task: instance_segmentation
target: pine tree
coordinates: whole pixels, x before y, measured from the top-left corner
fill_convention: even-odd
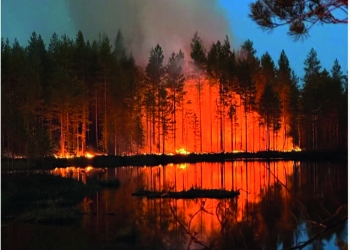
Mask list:
[[[304,83],[301,94],[301,102],[303,117],[303,126],[301,130],[303,132],[303,136],[300,138],[304,141],[301,141],[303,147],[311,149],[317,149],[317,144],[316,140],[317,136],[316,124],[321,106],[321,99],[319,99],[318,94],[319,89],[318,82],[320,75],[320,68],[321,70],[320,62],[317,57],[317,52],[312,48],[304,62],[305,75],[303,79]]]
[[[195,74],[197,75],[198,79],[197,89],[198,91],[198,99],[197,104],[198,102],[199,116],[199,122],[200,144],[200,150],[202,153],[203,149],[203,141],[202,136],[203,138],[202,125],[202,92],[202,86],[201,79],[203,72],[205,72],[207,62],[206,51],[204,47],[203,43],[201,39],[198,35],[198,32],[196,32],[193,37],[191,43],[191,57],[193,61],[195,68]]]
[[[289,65],[289,61],[283,49],[278,62],[277,79],[277,84],[276,89],[279,94],[283,106],[282,113],[283,135],[283,150],[287,140],[287,136],[291,134],[292,127],[296,125],[295,120],[292,123],[292,113],[288,112],[290,111],[289,107],[291,103],[290,103],[292,91],[292,88],[294,88],[292,80],[291,69]],[[297,101],[292,105],[298,105]]]
[[[253,110],[255,106],[256,90],[256,85],[255,74],[259,73],[259,62],[255,55],[256,51],[253,47],[253,43],[248,39],[241,47],[241,54],[238,60],[237,67],[238,91],[244,109],[245,117],[245,151],[248,151],[248,114]]]
[[[296,145],[300,146],[300,136],[301,116],[300,111],[301,113],[300,95],[300,91],[298,85],[299,80],[294,71],[291,71],[291,79],[290,92],[287,109],[289,114],[289,123],[290,129],[288,135],[292,137],[293,147],[297,146]]]
[[[101,132],[102,137],[100,143],[102,147],[103,151],[109,154],[110,150],[109,146],[111,141],[110,134],[111,127],[113,127],[113,120],[109,118],[111,117],[110,112],[111,110],[107,108],[111,103],[113,101],[110,97],[109,92],[112,84],[114,84],[112,72],[116,65],[115,59],[113,56],[110,43],[108,36],[104,35],[102,38],[101,43],[99,47],[99,56],[98,60],[99,68],[99,77],[98,81],[102,86],[102,93],[103,98],[101,107],[102,134]]]
[[[158,152],[160,152],[160,135],[161,131],[160,112],[160,92],[161,86],[164,76],[165,70],[163,66],[163,61],[164,57],[163,52],[161,47],[157,43],[157,47],[151,49],[150,54],[149,61],[146,67],[146,74],[148,78],[150,84],[149,91],[149,101],[151,112],[151,116],[152,130],[149,138],[150,142],[150,146],[155,143],[157,144]],[[156,131],[156,124],[157,126],[158,142],[155,141]],[[151,138],[152,140],[153,143],[151,143]]]
[[[89,117],[88,100],[88,93],[89,91],[87,82],[86,82],[88,66],[87,61],[87,55],[88,57],[87,49],[83,34],[80,30],[76,35],[74,54],[74,65],[73,65],[78,87],[80,90],[80,95],[75,98],[78,100],[77,106],[77,110],[79,114],[77,116],[77,127],[78,125],[77,131],[81,130],[81,134],[77,133],[78,143],[80,142],[82,146],[77,145],[77,153],[85,156],[86,147],[86,143],[87,129],[90,122],[88,118]],[[78,149],[81,148],[81,150]]]
[[[227,103],[227,98],[230,88],[229,84],[232,76],[232,64],[234,56],[232,55],[233,53],[230,48],[230,43],[227,35],[222,46],[220,41],[212,45],[210,50],[208,54],[208,60],[207,71],[210,77],[218,84],[219,94],[219,101],[217,104],[217,111],[220,124],[219,139],[220,137],[220,151],[224,152],[224,125],[226,113],[225,110],[225,103]]]
[[[264,122],[266,126],[267,135],[266,133],[267,146],[267,150],[271,150],[270,143],[270,131],[271,127],[274,132],[278,131],[280,127],[281,117],[281,111],[282,107],[281,102],[278,95],[273,89],[272,84],[268,83],[267,83],[263,92],[259,100],[259,112],[264,121]]]
[[[172,125],[173,143],[173,149],[175,152],[176,146],[176,137],[177,125],[176,116],[178,108],[181,106],[181,101],[185,95],[184,88],[184,83],[185,79],[182,72],[182,69],[184,65],[184,54],[181,50],[176,54],[173,52],[170,57],[166,69],[166,85],[169,97],[171,103],[172,115],[171,121]]]

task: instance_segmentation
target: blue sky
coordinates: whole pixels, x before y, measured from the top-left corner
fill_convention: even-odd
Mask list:
[[[348,68],[348,25],[341,24],[335,25],[318,25],[313,27],[308,38],[303,41],[295,41],[287,35],[287,31],[288,27],[281,27],[271,32],[265,32],[260,28],[248,17],[250,0],[218,0],[221,6],[224,8],[232,30],[233,38],[231,42],[236,49],[246,40],[249,39],[253,41],[256,50],[259,57],[267,51],[272,57],[276,65],[282,49],[284,49],[290,61],[291,67],[296,72],[299,77],[303,77],[304,61],[311,48],[315,49],[323,67],[330,70],[336,58],[338,59],[344,73],[346,73]],[[44,39],[47,44],[54,31],[59,35],[66,34],[73,39],[75,37],[77,30],[70,16],[66,1],[57,1],[37,0],[33,1],[13,0],[2,1],[1,19],[2,37],[8,37],[11,43],[16,36],[21,45],[26,45],[32,31],[37,31]]]
[[[238,1],[232,0],[218,0],[226,10],[227,14],[234,36],[234,45],[241,45],[247,39],[252,40],[255,48],[259,57],[267,51],[271,56],[277,66],[280,54],[283,48],[287,55],[292,69],[296,72],[299,77],[303,77],[304,73],[304,61],[312,47],[316,50],[322,66],[328,70],[332,67],[335,59],[338,59],[344,74],[348,69],[348,25],[341,24],[333,25],[317,25],[312,28],[310,32],[310,36],[303,41],[295,41],[287,35],[288,27],[280,27],[270,32],[264,31],[248,17],[249,11],[249,3],[254,2],[250,0],[242,0]]]

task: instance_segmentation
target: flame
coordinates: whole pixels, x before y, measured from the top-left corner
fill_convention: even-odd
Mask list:
[[[54,157],[57,158],[66,158],[67,159],[76,157],[74,155],[67,153],[64,154],[57,154],[59,155],[55,154],[54,153]]]
[[[85,169],[85,170],[87,173],[95,169],[91,166],[87,166]]]
[[[88,152],[85,154],[85,157],[90,159],[94,157],[95,155],[92,154]]]
[[[81,154],[82,153],[74,154],[67,153],[63,154],[54,154],[54,157],[57,158],[65,158],[67,159],[77,157],[85,157],[90,159],[96,156],[99,153],[86,152],[85,155]]]
[[[232,153],[241,153],[245,151],[242,150],[233,150]]]
[[[181,169],[186,169],[187,167],[187,163],[181,163],[177,166]]]
[[[184,87],[185,94],[183,103],[175,114],[176,124],[169,133],[173,136],[166,137],[164,145],[159,146],[164,138],[158,132],[156,127],[153,132],[151,119],[147,119],[147,115],[143,117],[143,125],[145,129],[145,147],[141,150],[150,154],[155,154],[156,152],[187,154],[186,152],[210,153],[219,152],[231,152],[240,150],[242,152],[255,152],[269,150],[277,151],[292,150],[293,146],[292,138],[288,136],[283,132],[289,129],[288,119],[282,117],[281,125],[281,129],[276,133],[266,130],[266,126],[260,125],[260,114],[256,111],[252,111],[246,114],[243,103],[244,101],[238,93],[233,93],[231,105],[235,106],[235,115],[230,119],[228,112],[229,106],[224,106],[220,112],[217,100],[220,100],[220,89],[217,84],[212,84],[211,80],[202,78],[190,78],[186,79]],[[180,151],[179,147],[183,148],[183,153]],[[224,116],[220,119],[221,111]],[[199,79],[201,87],[198,89]],[[188,103],[187,100],[193,100]]]
[[[293,148],[288,150],[283,150],[283,152],[301,152],[302,151],[300,147],[297,146]]]
[[[187,155],[191,153],[185,150],[187,149],[183,148],[179,148],[181,149],[177,149],[176,152],[178,154]]]

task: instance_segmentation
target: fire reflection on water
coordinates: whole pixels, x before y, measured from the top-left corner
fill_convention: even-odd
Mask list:
[[[298,166],[293,162],[274,162],[270,163],[243,161],[221,163],[171,164],[166,166],[146,167],[142,168],[134,167],[126,167],[100,170],[89,167],[84,169],[78,168],[69,168],[55,169],[54,173],[67,177],[71,177],[86,183],[87,179],[95,172],[95,178],[105,179],[118,177],[121,182],[121,190],[114,191],[108,190],[86,200],[83,205],[85,211],[92,211],[99,212],[123,214],[119,205],[123,205],[129,212],[134,211],[136,221],[139,215],[154,217],[155,227],[161,227],[165,214],[172,218],[165,230],[181,230],[188,234],[192,232],[198,232],[199,240],[207,241],[210,235],[219,234],[222,228],[222,222],[230,216],[238,223],[247,219],[247,214],[254,204],[259,203],[268,190],[274,188],[277,183],[288,187],[288,178]],[[176,191],[187,190],[191,188],[212,189],[240,190],[240,196],[236,199],[219,200],[215,199],[176,200],[172,199],[155,200],[139,199],[131,196],[132,192],[142,188],[149,190],[167,190]],[[283,189],[281,194],[287,202],[288,197],[287,190]],[[106,218],[105,223],[110,224]]]

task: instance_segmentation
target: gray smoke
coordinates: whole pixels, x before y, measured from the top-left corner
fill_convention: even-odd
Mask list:
[[[163,48],[165,58],[163,63],[167,63],[169,55],[173,52],[184,51],[187,60],[189,57],[191,40],[197,30],[207,49],[209,49],[211,44],[219,40],[223,41],[226,35],[228,35],[232,45],[233,42],[228,21],[225,16],[225,12],[219,5],[216,0],[103,0],[99,1],[93,0],[66,0],[70,10],[71,18],[77,29],[82,31],[85,37],[90,40],[98,39],[99,33],[107,34],[113,45],[118,29],[120,29],[124,37],[125,44],[135,57],[138,63],[143,64],[147,63],[149,55],[149,51],[158,44]]]

